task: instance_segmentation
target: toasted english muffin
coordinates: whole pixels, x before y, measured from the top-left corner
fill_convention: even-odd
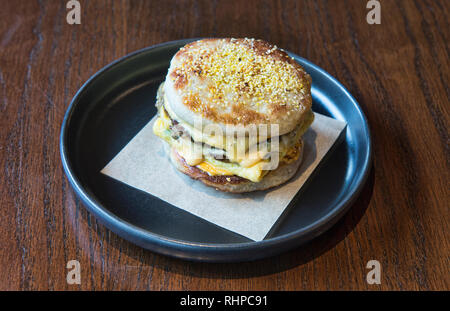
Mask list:
[[[184,46],[172,59],[165,81],[158,90],[157,99],[158,117],[153,126],[154,133],[166,142],[171,161],[179,171],[218,190],[239,193],[268,189],[284,183],[293,176],[301,164],[303,149],[302,136],[314,120],[314,115],[311,109],[311,78],[295,60],[282,50],[262,40],[225,38],[200,40]]]
[[[247,130],[249,126],[264,124],[268,125],[277,124],[279,128],[279,136],[294,130],[310,112],[312,101],[310,92],[311,84],[311,78],[298,63],[282,50],[262,40],[248,39],[226,39],[206,39],[193,42],[180,49],[173,58],[166,78],[164,88],[170,107],[169,111],[173,119],[190,124],[194,124],[201,121],[203,126],[212,125],[219,125],[225,133],[242,130]]]

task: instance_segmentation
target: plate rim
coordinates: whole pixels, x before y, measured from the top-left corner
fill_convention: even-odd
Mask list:
[[[358,196],[366,182],[370,172],[372,160],[372,142],[369,125],[366,116],[356,100],[340,82],[323,69],[306,59],[288,51],[289,55],[313,68],[337,86],[348,98],[363,121],[365,136],[368,143],[363,163],[363,173],[357,176],[356,185],[340,199],[329,212],[316,221],[304,227],[279,236],[272,237],[259,241],[250,241],[235,243],[212,243],[188,241],[172,238],[152,232],[134,225],[110,212],[102,203],[91,197],[73,171],[66,146],[68,133],[68,127],[71,117],[80,97],[92,83],[107,71],[124,61],[155,49],[172,47],[177,45],[181,46],[193,41],[204,38],[189,38],[160,43],[131,52],[108,64],[92,75],[79,89],[73,97],[65,113],[61,128],[59,146],[62,165],[70,184],[87,209],[110,230],[127,240],[142,247],[162,254],[185,259],[217,262],[222,261],[241,261],[247,258],[251,260],[266,257],[265,255],[253,256],[249,252],[257,250],[267,249],[275,245],[283,245],[282,251],[297,246],[326,231],[339,219],[341,215],[345,214]],[[236,252],[247,250],[247,256],[239,257],[235,260]],[[223,260],[216,256],[225,253],[229,255]],[[209,252],[206,255],[200,252]]]

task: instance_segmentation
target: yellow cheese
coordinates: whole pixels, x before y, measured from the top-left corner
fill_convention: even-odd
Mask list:
[[[171,120],[170,119],[166,113],[164,109],[160,109],[159,111],[160,115],[160,118],[164,124],[165,127],[168,128],[169,128],[171,124]]]
[[[163,119],[160,116],[155,122],[153,126],[153,131],[156,135],[164,140],[170,144],[172,143],[172,140],[171,135],[169,129],[170,128],[166,126]]]
[[[207,161],[203,161],[203,162],[196,166],[199,168],[204,171],[206,171],[209,175],[214,176],[220,175],[224,176],[229,175],[234,175],[232,172],[222,169],[219,168],[214,166],[208,162]]]
[[[167,100],[166,96],[164,96],[164,109],[160,109],[160,114],[169,120],[164,111],[166,109],[168,113],[173,119],[177,120],[180,124],[196,142],[202,142],[216,148],[225,150],[226,157],[232,162],[239,163],[241,167],[252,167],[257,163],[268,157],[271,149],[271,144],[266,142],[266,138],[256,146],[249,147],[249,141],[248,137],[237,138],[221,135],[211,135],[200,130],[178,118],[170,107]],[[281,159],[294,144],[298,142],[314,120],[314,115],[311,110],[302,123],[298,125],[294,131],[280,137],[278,146],[279,158]],[[263,138],[259,137],[257,138],[260,140]]]
[[[171,121],[164,111],[164,109],[160,109],[160,116],[155,122],[153,128],[154,133],[175,148],[185,160],[188,165],[192,166],[196,166],[206,172],[213,176],[218,175],[234,175],[242,177],[254,182],[258,182],[269,172],[263,169],[265,163],[270,161],[264,160],[260,153],[258,157],[251,159],[249,158],[241,159],[241,163],[235,162],[226,162],[217,160],[210,156],[203,156],[201,148],[195,148],[194,145],[199,145],[193,143],[189,138],[183,137],[176,139],[172,138],[170,128]],[[299,139],[309,126],[312,120],[308,120],[301,125],[298,131],[285,135],[281,137],[279,145],[279,156],[280,162],[292,162],[298,157],[294,149],[298,148]],[[246,160],[246,166],[241,165]],[[283,161],[286,155],[287,160]]]
[[[263,169],[263,165],[266,161],[261,161],[254,165],[250,167],[243,167],[236,163],[219,161],[211,157],[206,157],[205,162],[207,162],[216,168],[226,170],[232,173],[227,175],[234,175],[242,177],[254,182],[260,182],[265,172]]]
[[[264,177],[262,168],[263,160],[249,168],[242,167],[237,163],[228,163],[217,160],[211,157],[207,157],[205,160],[193,159],[190,153],[186,151],[192,148],[184,141],[176,140],[171,137],[169,126],[163,121],[164,116],[161,115],[155,122],[153,128],[154,133],[175,148],[186,161],[186,163],[192,166],[196,166],[212,175],[236,175],[250,180],[254,182],[258,182]]]
[[[201,147],[192,143],[189,138],[185,137],[181,137],[177,140],[173,139],[171,135],[170,128],[170,121],[164,113],[161,113],[159,118],[155,122],[153,128],[153,132],[168,143],[173,147],[175,147],[180,154],[185,160],[188,165],[193,166],[200,164],[203,160],[203,157]]]

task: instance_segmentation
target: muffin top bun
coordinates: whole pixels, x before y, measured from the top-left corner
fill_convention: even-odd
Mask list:
[[[311,86],[311,78],[298,63],[293,60],[286,52],[262,40],[224,38],[226,39],[205,39],[191,43],[180,49],[172,59],[164,87],[170,114],[173,119],[193,125],[200,121],[203,127],[211,124],[220,126],[226,135],[231,131],[248,130],[250,125],[268,124],[279,124],[279,136],[294,130],[311,109],[312,101],[310,92]]]

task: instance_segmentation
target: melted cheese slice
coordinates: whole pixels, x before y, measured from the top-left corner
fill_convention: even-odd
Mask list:
[[[204,161],[195,167],[202,169],[200,170],[206,171],[209,175],[213,176],[222,175],[220,176],[225,176],[234,175],[233,173],[227,170],[216,167],[208,162]]]
[[[161,115],[155,122],[153,126],[153,132],[158,136],[167,142],[170,146],[175,148],[185,160],[188,165],[193,166],[200,164],[203,160],[203,155],[200,148],[195,148],[196,146],[189,140],[185,138],[174,139],[171,132],[170,127],[170,122],[168,126],[167,123]]]
[[[188,165],[198,167],[212,176],[223,175],[221,176],[234,175],[242,177],[254,182],[259,182],[268,171],[264,170],[265,166],[269,161],[264,158],[268,153],[257,150],[257,153],[234,159],[229,156],[231,153],[226,150],[226,155],[232,162],[226,162],[218,160],[213,157],[203,153],[201,144],[196,144],[191,141],[190,137],[181,137],[174,139],[170,128],[171,121],[163,109],[159,109],[159,118],[154,122],[153,130],[155,134],[167,142],[170,146],[175,148],[179,154],[183,157]],[[298,148],[298,143],[302,135],[313,121],[308,119],[308,122],[304,122],[297,130],[282,136],[279,142],[279,159],[282,160],[285,155],[292,153],[293,149]],[[213,145],[215,138],[209,138],[205,143],[218,147],[218,145]],[[180,122],[186,130],[190,125]],[[192,133],[196,133],[197,129],[193,129]],[[190,136],[195,140],[194,134]]]
[[[241,166],[237,163],[229,163],[220,161],[210,157],[205,157],[201,156],[201,158],[195,155],[192,151],[192,144],[180,139],[176,140],[172,138],[170,129],[163,117],[161,115],[155,122],[153,126],[153,132],[159,137],[166,141],[170,146],[175,148],[180,155],[185,159],[186,163],[192,166],[196,166],[205,171],[212,176],[221,175],[236,175],[245,178],[254,182],[258,182],[261,180],[265,173],[263,169],[263,160],[251,167],[246,168]]]
[[[192,138],[196,142],[201,142],[219,149],[225,150],[225,155],[231,162],[235,162],[244,167],[251,167],[261,161],[270,157],[271,148],[278,151],[280,160],[286,154],[289,149],[299,141],[301,137],[306,131],[314,120],[314,114],[310,110],[302,123],[298,125],[296,129],[287,134],[281,136],[277,145],[272,146],[267,140],[267,137],[261,136],[253,141],[246,137],[240,137],[236,138],[231,136],[217,135],[211,130],[211,134],[189,124],[178,118],[170,107],[165,95],[164,97],[164,107],[172,119],[177,120],[180,124]],[[164,109],[160,109],[160,115],[168,120],[170,125],[170,120],[164,111]]]

